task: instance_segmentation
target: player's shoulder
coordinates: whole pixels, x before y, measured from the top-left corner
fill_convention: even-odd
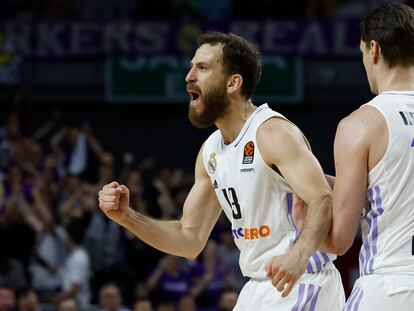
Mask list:
[[[205,140],[200,148],[198,157],[201,159],[204,153],[205,152],[209,152],[214,151],[215,148],[220,144],[221,140],[221,133],[219,129],[218,129],[209,135],[209,137]]]
[[[219,129],[215,129],[217,130],[213,131],[205,141],[203,145],[210,143],[213,141],[215,141],[219,139],[221,139],[221,133]]]
[[[259,127],[257,133],[257,137],[259,140],[263,140],[267,141],[269,137],[272,141],[279,140],[283,140],[290,136],[297,136],[301,137],[301,133],[297,126],[292,123],[288,120],[284,118],[278,117],[272,117],[262,123]]]
[[[296,126],[285,119],[277,118],[272,118],[263,123],[257,133],[257,143],[263,158],[268,163],[275,163],[282,159],[290,156],[293,152],[298,152],[302,146],[306,145],[301,132]]]
[[[335,145],[345,144],[345,146],[353,146],[358,147],[370,145],[374,137],[379,137],[386,126],[385,120],[380,111],[371,105],[363,105],[341,120],[338,125],[335,138]]]
[[[360,133],[367,132],[380,126],[385,121],[383,116],[379,109],[369,104],[364,104],[344,118],[340,122],[338,125],[338,129],[358,130]]]

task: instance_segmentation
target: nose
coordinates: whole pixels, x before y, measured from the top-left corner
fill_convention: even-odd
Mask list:
[[[194,70],[194,66],[192,69],[191,67],[187,74],[185,80],[187,83],[196,82],[196,78]]]

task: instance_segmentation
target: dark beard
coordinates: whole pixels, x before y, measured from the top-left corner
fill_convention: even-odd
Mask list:
[[[230,104],[230,101],[226,93],[226,86],[224,82],[206,92],[203,96],[202,103],[204,110],[199,114],[190,105],[188,116],[192,124],[198,128],[207,128],[214,125],[215,121],[226,114],[227,109]]]

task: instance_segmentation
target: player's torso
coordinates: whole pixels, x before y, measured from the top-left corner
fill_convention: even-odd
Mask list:
[[[286,194],[291,192],[290,188],[283,178],[274,171],[264,162],[256,140],[257,129],[263,122],[272,117],[279,115],[263,105],[259,107],[247,121],[236,140],[227,146],[223,142],[219,130],[207,142],[204,148],[204,152],[206,167],[216,194],[223,209],[233,226],[233,232],[237,245],[242,240],[256,240],[264,238],[274,233],[270,225],[286,230],[294,230],[290,224],[287,215],[287,201]]]
[[[370,203],[370,208],[364,212],[361,221],[363,233],[363,243],[360,254],[360,269],[361,275],[373,273],[414,273],[414,92],[385,92],[378,96],[368,104],[377,108],[384,117],[388,130],[388,146],[383,158],[368,174],[368,187],[367,196]]]
[[[293,244],[298,235],[292,220],[292,190],[285,180],[264,161],[256,140],[256,134],[261,124],[274,117],[285,118],[262,104],[247,121],[235,141],[228,145],[223,144],[221,133],[217,131],[211,135],[204,146],[203,154],[205,167],[222,208],[232,225],[233,237],[236,244],[241,251],[240,264],[243,274],[252,277],[260,278],[265,276],[264,264],[274,256],[285,253]],[[313,255],[308,266],[308,272],[315,272],[322,269],[325,264],[332,259],[326,255],[320,253]]]

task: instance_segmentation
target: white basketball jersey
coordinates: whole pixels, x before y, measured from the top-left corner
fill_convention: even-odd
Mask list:
[[[299,236],[292,220],[292,189],[283,178],[265,163],[261,155],[256,139],[257,131],[260,125],[267,120],[274,117],[286,119],[282,115],[272,110],[265,104],[256,109],[245,123],[237,138],[229,145],[224,144],[220,130],[215,131],[207,140],[204,146],[203,157],[205,168],[211,179],[211,182],[223,210],[232,224],[233,237],[240,252],[240,266],[244,275],[253,278],[266,278],[265,266],[273,256],[285,254]],[[316,252],[310,259],[307,269],[309,273],[320,271],[336,257],[322,252]]]
[[[384,92],[366,104],[374,107],[382,113],[388,127],[389,140],[387,149],[383,158],[368,174],[368,183],[367,196],[370,202],[370,210],[363,212],[361,223],[363,235],[363,243],[360,253],[360,275],[376,273],[414,274],[414,143],[414,92]]]

